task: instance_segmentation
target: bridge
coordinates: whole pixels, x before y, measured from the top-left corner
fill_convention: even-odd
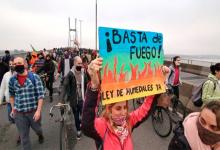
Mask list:
[[[57,104],[59,101],[59,97],[58,92],[53,93],[54,99],[53,103],[49,103],[49,97],[47,93],[42,113],[42,125],[44,133],[45,138],[45,142],[42,144],[38,144],[37,137],[32,130],[30,135],[32,143],[33,150],[59,150],[59,123],[55,123],[55,121],[49,117],[49,110],[51,106]],[[209,72],[209,68],[192,64],[182,63],[182,75],[183,83],[180,87],[180,99],[189,110],[194,111],[199,109],[195,108],[192,103],[189,99],[193,88],[205,80]],[[167,150],[168,144],[172,137],[172,133],[168,138],[162,138],[157,135],[156,134],[153,129],[151,121],[151,117],[140,126],[135,131],[134,129],[133,135],[134,149],[139,150],[146,150],[146,146],[150,150]],[[16,146],[17,131],[15,125],[9,124],[7,118],[7,113],[6,106],[0,106],[0,147],[4,149],[10,150],[21,149],[21,146]],[[93,140],[83,135],[81,139],[78,142],[75,149],[78,150],[95,150],[95,145]],[[59,84],[58,81],[54,83],[55,90],[57,91]],[[168,61],[164,61],[167,66],[172,62]],[[58,110],[55,114],[55,118],[58,114]],[[23,54],[19,56],[25,56]]]

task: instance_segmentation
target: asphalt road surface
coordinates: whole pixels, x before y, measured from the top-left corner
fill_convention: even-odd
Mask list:
[[[46,97],[43,108],[42,113],[42,126],[44,134],[45,140],[44,144],[39,144],[38,142],[38,138],[31,128],[30,136],[32,144],[32,149],[35,150],[59,150],[59,123],[54,121],[54,119],[50,118],[49,113],[49,111],[50,107],[58,103],[59,97],[58,93],[53,94],[54,99],[53,103],[49,103],[49,98],[47,95]],[[166,138],[162,138],[156,135],[156,134],[153,129],[151,121],[151,118],[147,120],[137,128],[134,131],[132,135],[133,137],[134,150],[167,150],[168,145],[172,135]],[[16,140],[18,136],[18,133],[16,128],[14,124],[10,124],[8,123],[6,106],[0,106],[0,150],[21,150],[21,146],[17,146],[16,144]],[[76,145],[75,150],[96,150],[95,145],[93,140],[83,135],[82,136],[80,140],[79,139]],[[55,111],[55,115],[54,118],[58,117],[58,111]]]

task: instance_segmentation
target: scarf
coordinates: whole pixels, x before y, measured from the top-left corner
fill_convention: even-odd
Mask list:
[[[191,113],[189,116],[188,115],[185,119],[183,123],[184,129],[184,134],[192,150],[211,150],[211,147],[209,145],[205,145],[201,140],[198,133],[197,123],[199,115],[200,115],[200,112],[193,112],[195,113]],[[215,149],[218,150],[220,149]]]
[[[114,129],[115,134],[117,135],[120,140],[121,144],[123,145],[126,138],[128,137],[129,133],[126,121],[124,124],[125,125],[120,126],[116,126]]]

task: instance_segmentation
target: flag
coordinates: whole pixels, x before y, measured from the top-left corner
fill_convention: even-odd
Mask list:
[[[33,51],[37,52],[37,51],[32,45],[31,43],[30,45]]]

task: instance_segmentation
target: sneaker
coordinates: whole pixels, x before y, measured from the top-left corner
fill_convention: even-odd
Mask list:
[[[80,140],[81,138],[81,131],[77,131],[77,140]]]
[[[42,135],[37,136],[40,138],[38,138],[39,144],[42,144],[44,141],[44,136]]]

